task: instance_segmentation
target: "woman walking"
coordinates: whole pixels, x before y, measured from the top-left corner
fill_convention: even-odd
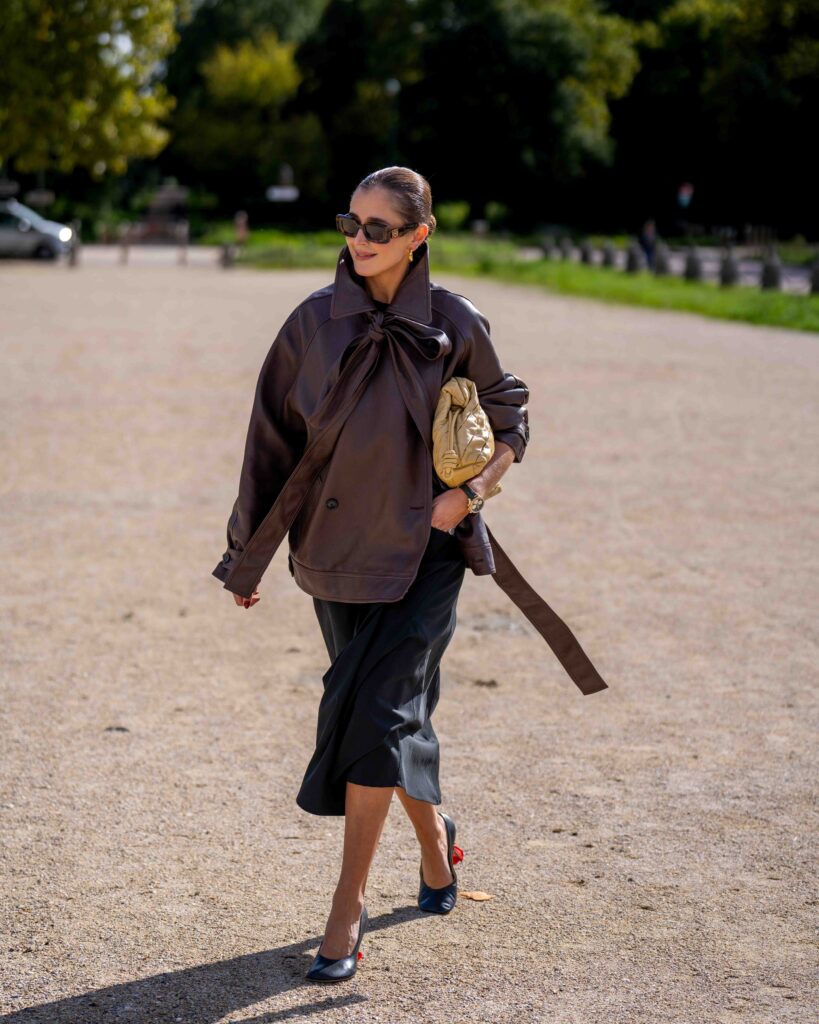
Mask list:
[[[250,420],[237,499],[227,527],[228,549],[213,573],[233,592],[236,604],[248,609],[259,601],[258,582],[276,547],[288,535],[288,565],[297,585],[311,596],[331,664],[324,677],[314,750],[295,800],[309,814],[346,816],[341,866],[323,939],[307,978],[334,982],[354,975],[367,919],[364,889],[394,792],[415,829],[420,848],[418,907],[425,912],[449,913],[457,899],[455,823],[440,811],[439,748],[431,717],[440,696],[440,659],[455,630],[457,600],[467,566],[485,573],[485,537],[475,528],[483,501],[512,463],[521,460],[529,437],[526,384],[501,368],[485,318],[468,299],[430,282],[428,236],[436,229],[428,181],[412,169],[388,166],[365,177],[352,194],[349,211],[336,219],[345,239],[332,284],[307,296],[284,323],[261,368]],[[495,453],[480,474],[461,487],[447,488],[432,470],[431,427],[441,386],[455,374],[472,379],[495,436]]]

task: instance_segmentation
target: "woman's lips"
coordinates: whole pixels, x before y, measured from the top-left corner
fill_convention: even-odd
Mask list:
[[[365,253],[360,253],[354,252],[355,258],[361,260],[365,260],[373,257],[377,254],[373,253],[369,254]]]

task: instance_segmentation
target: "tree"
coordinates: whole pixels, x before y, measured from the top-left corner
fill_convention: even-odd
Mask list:
[[[276,182],[283,161],[294,167],[298,186],[306,197],[323,192],[325,176],[324,137],[318,118],[311,110],[295,116],[284,108],[303,76],[294,59],[294,46],[315,28],[326,0],[222,0],[198,2],[192,19],[179,27],[180,43],[168,60],[164,82],[178,101],[166,123],[173,138],[159,160],[164,171],[190,182],[198,182],[219,196],[227,211],[239,203],[248,208],[262,201],[265,187]]]
[[[670,231],[681,212],[675,205],[676,188],[684,179],[695,183],[694,199],[685,216],[704,225],[776,224],[785,232],[815,233],[819,228],[814,192],[810,113],[819,107],[819,1],[811,0],[676,0],[658,5],[654,34],[646,32],[640,53],[641,69],[628,95],[614,105],[613,135],[620,151],[612,173],[600,175],[592,194],[621,196],[622,221],[636,225],[648,216],[659,217]]]
[[[0,20],[0,160],[12,160],[21,172],[51,169],[66,173],[80,166],[99,178],[108,170],[123,174],[130,158],[155,156],[168,141],[168,132],[159,124],[173,103],[165,87],[154,79],[159,64],[176,43],[175,18],[187,9],[188,0],[77,0],[73,4],[44,0],[6,0]]]
[[[284,141],[292,135],[295,126],[282,124],[280,114],[283,104],[295,91],[300,81],[300,75],[293,58],[295,44],[282,42],[273,30],[260,33],[256,40],[245,39],[234,46],[218,45],[200,66],[205,92],[204,102],[195,105],[185,104],[175,118],[176,131],[175,152],[195,168],[197,174],[218,187],[219,182],[235,196],[262,195],[265,185],[275,181],[278,165],[285,160]]]
[[[583,174],[587,165],[612,159],[608,137],[610,101],[626,92],[638,67],[635,44],[640,31],[626,19],[604,12],[597,0],[421,0],[409,4],[385,4],[380,0],[332,0],[319,25],[296,52],[305,79],[290,109],[316,111],[325,129],[329,151],[334,155],[329,190],[340,200],[364,173],[387,163],[407,163],[429,176],[437,198],[467,199],[475,216],[483,216],[485,204],[493,199],[521,212],[521,223],[548,214],[557,203],[555,188]]]

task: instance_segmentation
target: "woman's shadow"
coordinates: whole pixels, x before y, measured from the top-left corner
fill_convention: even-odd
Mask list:
[[[312,996],[298,1006],[263,1013],[256,1017],[243,1019],[245,1024],[270,1024],[335,1008],[355,1005],[367,1001],[367,996],[350,991],[345,985],[318,984],[304,979],[320,940],[318,936],[270,950],[97,989],[82,995],[58,1000],[0,1015],[0,1024],[178,1024],[207,1024],[221,1020],[230,1013],[270,999],[291,989],[309,987]],[[424,915],[416,906],[404,906],[370,920],[365,937],[373,931],[395,926]],[[332,995],[318,994],[323,989],[331,989]]]

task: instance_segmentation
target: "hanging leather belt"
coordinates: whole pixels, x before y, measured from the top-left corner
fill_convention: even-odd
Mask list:
[[[496,568],[491,576],[544,638],[566,671],[584,695],[595,693],[608,687],[567,625],[537,593],[519,572],[487,526],[486,530],[490,540]]]

